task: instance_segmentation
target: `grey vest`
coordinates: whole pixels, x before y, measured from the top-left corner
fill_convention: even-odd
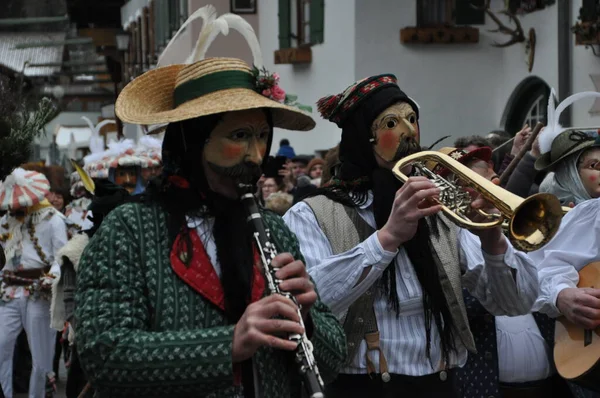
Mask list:
[[[462,289],[457,240],[457,227],[443,216],[435,217],[440,233],[438,238],[431,236],[431,242],[441,284],[455,327],[455,333],[469,351],[476,352],[474,341],[468,323]],[[360,216],[356,210],[333,201],[324,196],[318,196],[305,200],[315,215],[320,227],[330,243],[334,254],[338,254],[348,251],[369,237],[375,231]],[[347,337],[348,353],[348,360],[351,361],[354,357],[362,339],[370,326],[364,321],[373,310],[373,303],[375,292],[373,285],[355,302],[351,306],[341,320]]]

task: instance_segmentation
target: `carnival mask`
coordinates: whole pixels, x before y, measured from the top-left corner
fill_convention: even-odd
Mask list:
[[[374,146],[374,150],[377,155],[387,162],[395,162],[406,156],[419,151],[419,130],[417,114],[408,103],[402,102],[393,105],[382,112],[374,121],[371,128],[373,137]]]
[[[207,163],[215,173],[248,183],[255,182],[261,175],[261,164],[266,153],[271,130],[265,114],[262,110],[248,110],[244,111],[225,113],[220,121],[211,133],[204,148],[204,156]]]
[[[600,197],[600,148],[594,148],[587,149],[580,157],[578,163],[578,170],[579,176],[584,187],[592,199]]]
[[[137,184],[137,176],[138,174],[137,167],[124,167],[120,166],[115,170],[114,179],[114,183],[124,188],[131,194],[135,191]]]

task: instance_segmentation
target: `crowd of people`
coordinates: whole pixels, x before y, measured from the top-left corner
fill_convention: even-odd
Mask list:
[[[57,379],[52,362],[59,330],[68,354],[67,397],[209,397],[264,398],[297,397],[491,397],[516,398],[559,397],[594,398],[600,396],[600,383],[592,378],[564,377],[558,373],[553,351],[557,319],[570,322],[591,345],[597,337],[583,332],[600,326],[600,290],[592,286],[578,287],[580,270],[599,259],[600,141],[598,131],[582,131],[559,126],[560,113],[575,101],[600,94],[586,93],[567,98],[557,108],[552,94],[545,128],[527,125],[513,135],[502,131],[462,138],[436,152],[463,165],[468,174],[462,174],[446,162],[429,160],[401,166],[397,163],[422,151],[420,119],[429,116],[400,86],[394,74],[370,76],[316,102],[318,115],[340,127],[341,139],[323,158],[298,156],[286,138],[273,149],[273,128],[307,132],[316,126],[312,116],[286,99],[278,77],[264,69],[256,39],[249,38],[255,68],[236,58],[203,58],[222,23],[250,34],[235,14],[219,19],[210,5],[191,16],[205,19],[200,42],[189,60],[146,72],[123,89],[115,105],[116,114],[126,123],[167,127],[162,142],[146,138],[137,146],[125,139],[87,157],[71,177],[70,199],[65,190],[54,188],[50,172],[18,163],[0,184],[0,240],[3,250],[0,316],[0,383],[5,397],[13,397],[14,350],[19,333],[24,329],[32,357],[29,397],[52,396]],[[469,183],[474,177],[523,198],[546,192],[542,205],[530,207],[527,220],[476,228],[454,223],[448,209],[478,224],[500,219],[501,198],[492,199]]]

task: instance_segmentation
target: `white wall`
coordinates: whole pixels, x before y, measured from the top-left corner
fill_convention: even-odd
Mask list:
[[[329,149],[339,142],[341,132],[337,126],[330,122],[321,119],[316,109],[316,101],[323,96],[341,92],[355,80],[354,60],[355,56],[354,38],[355,0],[326,0],[325,5],[325,27],[323,44],[312,47],[312,63],[308,65],[274,65],[274,51],[278,49],[278,0],[258,0],[260,33],[259,37],[265,65],[268,69],[281,75],[280,83],[283,89],[299,96],[299,102],[313,107],[313,117],[317,123],[316,128],[309,132],[295,132],[277,129],[274,136],[272,154],[277,151],[280,139],[285,138],[289,139],[297,154],[314,154],[315,150]]]
[[[600,74],[600,58],[593,55],[591,48],[586,49],[585,46],[575,46],[575,35],[572,35],[572,41],[573,45],[572,50],[573,57],[572,70],[573,75],[572,82],[572,92],[575,93],[585,91],[597,91],[589,75],[592,74]],[[592,98],[588,100],[582,100],[572,105],[572,121],[573,127],[587,127],[600,126],[600,115],[593,116],[588,113],[594,101]],[[571,26],[576,23],[579,12],[582,2],[581,0],[573,0],[572,5],[572,21]],[[599,51],[597,44],[595,52]]]
[[[536,59],[532,73],[528,73],[525,57],[525,44],[518,44],[503,49],[490,46],[494,41],[503,42],[509,40],[508,36],[486,31],[496,27],[487,16],[486,26],[479,26],[481,40],[476,44],[401,44],[399,36],[399,29],[416,25],[416,2],[386,0],[378,2],[376,7],[371,0],[356,0],[357,31],[356,36],[356,70],[357,78],[388,72],[397,75],[401,88],[418,102],[421,108],[422,145],[427,145],[445,135],[453,135],[442,145],[450,145],[457,137],[473,134],[483,134],[500,127],[502,116],[509,98],[518,83],[528,76],[535,75],[552,85],[558,85],[557,61],[556,5],[520,18],[526,35],[530,27],[535,27],[537,32]],[[504,1],[492,0],[492,10],[502,9]]]

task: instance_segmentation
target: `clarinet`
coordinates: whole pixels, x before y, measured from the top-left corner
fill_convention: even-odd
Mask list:
[[[252,193],[253,185],[239,184],[238,188],[241,195],[241,199],[248,215],[247,219],[254,231],[253,235],[258,248],[270,294],[280,294],[290,299],[296,304],[301,326],[304,328],[304,323],[300,311],[301,307],[293,295],[288,292],[284,292],[280,290],[279,285],[281,281],[275,278],[276,269],[271,267],[271,262],[278,253],[274,244],[270,239],[270,233],[265,227],[254,194]],[[324,383],[319,372],[313,353],[313,346],[305,331],[302,335],[298,334],[291,334],[287,337],[291,341],[297,342],[297,348],[294,352],[294,360],[298,366],[299,371],[305,388],[310,398],[324,398],[323,390],[324,388]]]

